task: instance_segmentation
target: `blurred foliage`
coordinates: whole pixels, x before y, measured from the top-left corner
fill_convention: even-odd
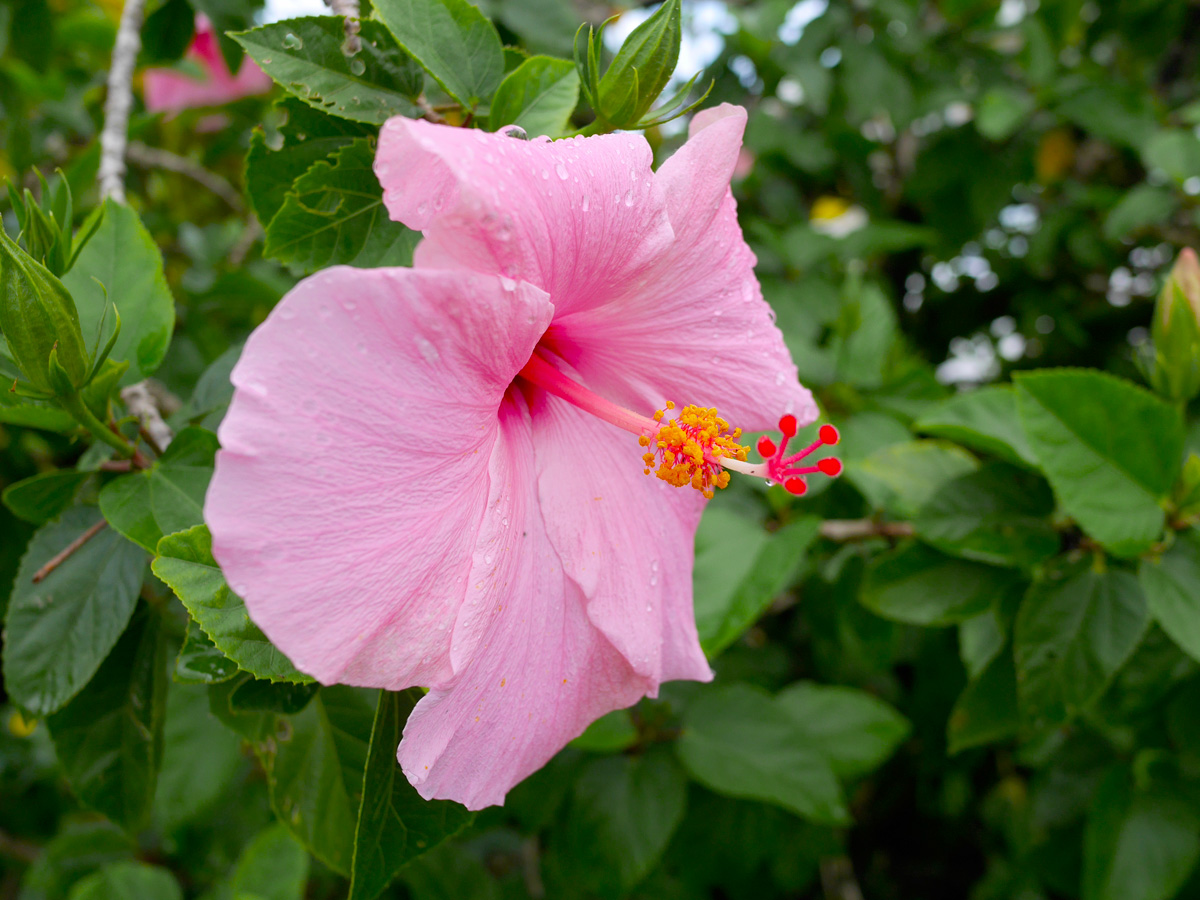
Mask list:
[[[289,90],[166,115],[135,106],[127,188],[132,209],[102,209],[95,186],[104,84],[121,5],[114,0],[0,0],[0,172],[18,187],[3,223],[15,238],[30,198],[72,190],[71,225],[88,240],[66,279],[92,345],[105,303],[89,275],[124,286],[116,352],[172,395],[177,443],[143,472],[114,473],[110,454],[49,401],[0,395],[0,610],[7,610],[0,712],[0,899],[175,898],[294,900],[372,895],[413,898],[849,898],[1160,900],[1200,896],[1200,537],[1200,427],[1167,363],[1194,366],[1196,322],[1178,339],[1153,304],[1179,248],[1200,245],[1200,6],[1175,0],[759,0],[681,3],[682,62],[701,69],[696,85],[751,112],[735,193],[762,283],[805,381],[841,432],[845,474],[799,498],[743,480],[714,500],[697,535],[696,602],[700,634],[718,675],[713,685],[669,684],[660,698],[603,719],[496,807],[471,818],[449,804],[408,831],[372,825],[416,808],[389,752],[413,697],[306,685],[249,621],[213,563],[199,511],[232,365],[246,336],[300,275],[332,263],[405,264],[416,237],[382,215],[369,165],[374,130],[385,117],[435,107],[461,123],[544,131],[597,130],[570,59],[578,27],[621,10],[575,0],[487,0],[461,18],[487,46],[474,70],[438,65],[437,34],[406,33],[400,0],[380,0],[362,59],[341,53],[341,22],[317,17],[220,39],[235,68],[244,50]],[[187,69],[196,11],[228,33],[253,28],[258,5],[211,0],[150,2],[140,64]],[[35,587],[31,575],[104,515],[113,528]],[[654,113],[610,74],[593,87],[630,120]],[[97,416],[117,409],[118,370],[81,399]],[[683,138],[679,119],[646,132],[661,161]],[[608,28],[606,67],[620,42],[647,13],[637,7]],[[1174,321],[1187,314],[1186,285],[1169,284]],[[355,855],[373,846],[394,865],[372,868]],[[345,83],[362,76],[367,92],[346,104]]]

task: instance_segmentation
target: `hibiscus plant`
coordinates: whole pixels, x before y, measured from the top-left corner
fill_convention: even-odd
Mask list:
[[[0,237],[0,606],[0,898],[593,898],[1004,897],[1154,900],[1200,896],[1200,423],[1193,400],[1200,391],[1200,150],[1195,23],[1170,5],[772,2],[673,0],[630,10],[567,0],[337,0],[300,11],[209,0],[25,0],[0,10],[0,171],[10,182]]]

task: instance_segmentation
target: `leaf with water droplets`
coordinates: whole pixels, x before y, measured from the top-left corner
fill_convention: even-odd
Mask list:
[[[569,119],[578,102],[579,90],[579,76],[572,62],[544,56],[536,56],[527,60],[505,77],[498,88],[492,101],[488,123],[493,132],[513,123],[523,128],[528,134],[558,137],[568,130]],[[562,181],[567,179],[567,172],[560,162],[558,176]]]

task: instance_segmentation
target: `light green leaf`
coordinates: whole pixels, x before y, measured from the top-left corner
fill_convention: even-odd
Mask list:
[[[1036,730],[1071,719],[1098,698],[1140,642],[1150,622],[1145,598],[1135,576],[1125,571],[1096,572],[1078,566],[1054,579],[1033,585],[1019,609],[1014,629],[1014,652],[1021,717]]]
[[[411,58],[393,41],[385,28],[372,20],[359,21],[362,50],[350,57],[342,50],[345,39],[344,19],[332,16],[310,16],[281,21],[231,35],[271,78],[302,101],[323,112],[351,120],[379,125],[394,115],[417,116],[419,112],[413,101],[422,91],[423,77]]]
[[[1018,415],[1015,392],[1010,386],[992,386],[976,389],[955,395],[927,413],[913,425],[915,431],[958,442],[978,451],[994,455],[1011,463],[1036,467],[1037,459],[1027,441]]]
[[[283,653],[273,646],[250,620],[243,601],[231,591],[212,555],[212,538],[206,526],[200,525],[186,531],[166,536],[158,544],[158,556],[151,565],[154,573],[172,588],[196,621],[217,647],[243,670],[263,679],[304,682],[312,680],[296,670]]]
[[[978,467],[977,461],[968,453],[955,445],[940,441],[922,440],[889,445],[863,459],[846,463],[846,475],[873,505],[899,517],[911,518],[950,480],[973,471]]]
[[[952,558],[915,542],[878,556],[869,567],[860,597],[862,604],[883,618],[924,626],[948,625],[963,621],[985,610],[1000,595],[1010,588],[1019,576],[981,564]]]
[[[452,97],[471,110],[491,99],[504,73],[503,48],[495,28],[479,9],[465,0],[375,0],[375,13],[396,39]]]
[[[1179,205],[1178,195],[1170,189],[1144,183],[1140,183],[1127,192],[1107,214],[1104,224],[1104,235],[1111,241],[1116,241],[1147,228],[1165,223]]]
[[[1156,132],[1142,145],[1141,153],[1147,168],[1156,168],[1161,170],[1177,183],[1181,183],[1190,177],[1200,175],[1200,140],[1191,130],[1179,129],[1164,129]]]
[[[616,753],[631,746],[638,740],[638,731],[632,720],[629,710],[622,709],[611,712],[594,721],[581,735],[573,740],[570,745],[576,749],[599,753]]]
[[[333,153],[328,160],[318,161],[293,184],[278,212],[266,227],[264,254],[295,265],[308,273],[337,263],[365,267],[408,265],[419,235],[389,218],[383,205],[382,188],[373,170],[374,148],[369,139],[357,139]]]
[[[983,136],[992,141],[1003,141],[1012,135],[1020,126],[1035,106],[1035,100],[1030,94],[1011,86],[1001,85],[989,89],[980,100],[975,119],[976,127]]]
[[[77,883],[68,896],[68,900],[182,900],[183,896],[181,889],[169,870],[135,861],[123,861],[110,864]]]
[[[544,56],[533,56],[506,76],[497,89],[490,108],[488,123],[491,130],[496,131],[506,125],[514,124],[523,128],[530,137],[544,135],[559,137],[567,130],[570,116],[578,102],[580,83],[574,64],[568,61]]]
[[[230,881],[230,891],[235,898],[248,894],[264,900],[303,900],[306,891],[309,869],[309,856],[281,824],[275,824],[260,832],[244,849]]]
[[[459,804],[449,801],[424,801],[400,771],[395,755],[407,718],[420,696],[420,692],[395,693],[381,690],[375,714],[361,789],[362,802],[355,829],[350,900],[374,900],[406,864],[465,827],[475,816]]]
[[[99,495],[100,509],[111,526],[127,538],[152,553],[163,536],[186,530],[203,522],[203,502],[212,473],[218,443],[215,434],[195,427],[180,431],[163,455],[146,470],[131,473],[107,483]]]
[[[211,684],[224,682],[236,676],[239,672],[238,666],[216,647],[194,620],[189,619],[187,632],[175,662],[174,681],[191,684]]]
[[[910,732],[909,722],[889,705],[864,691],[844,686],[827,686],[806,682],[798,682],[787,687],[776,696],[776,703],[790,715],[805,734],[809,744],[820,751],[839,778],[854,778],[867,774],[885,761]]]
[[[1020,416],[1027,436],[1063,508],[1094,538],[1118,555],[1137,555],[1161,536],[1165,516],[1160,502],[1167,494],[1181,469],[1184,439],[1183,423],[1179,411],[1142,388],[1102,372],[1087,370],[1048,370],[1015,375]]]
[[[111,306],[115,304],[121,319],[121,330],[110,356],[113,361],[130,361],[130,366],[121,379],[121,384],[131,384],[151,374],[161,362],[171,339],[175,318],[174,300],[165,278],[161,253],[135,211],[126,205],[108,198],[101,208],[102,218],[71,269],[63,276],[63,282],[75,300],[84,337],[92,347],[103,319],[112,320]]]
[[[1200,660],[1200,538],[1194,530],[1177,535],[1174,545],[1161,558],[1144,560],[1139,569],[1139,579],[1152,615],[1177,645],[1194,659]]]
[[[102,520],[94,508],[76,507],[37,532],[23,557],[5,620],[4,675],[5,688],[14,701],[39,716],[59,709],[89,682],[124,630],[135,607],[145,570],[146,554],[110,529],[101,529],[36,585],[32,579],[36,571]]]
[[[693,778],[718,793],[734,797],[761,800],[787,809],[804,818],[831,824],[846,824],[850,819],[837,780],[827,759],[784,706],[759,689],[741,683],[705,689],[687,709],[684,719],[684,732],[675,746],[680,759]]]
[[[75,793],[83,804],[100,812],[132,834],[144,827],[152,809],[163,744],[163,725],[166,687],[165,652],[158,615],[143,606],[111,653],[84,690],[67,705],[49,717],[48,724],[58,759]]]

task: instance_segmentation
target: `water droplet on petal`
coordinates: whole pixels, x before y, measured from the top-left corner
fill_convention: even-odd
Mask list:
[[[581,206],[581,210],[586,213],[590,207],[590,202],[589,197],[585,194],[582,199]]]
[[[416,342],[420,353],[427,363],[434,364],[439,360],[440,356],[439,351],[431,342],[424,338],[418,337]]]
[[[634,195],[632,189],[625,194],[624,202],[627,207],[632,207],[634,200]]]
[[[510,125],[504,129],[504,133],[506,136],[522,140],[528,140],[528,135],[523,127],[516,125]]]
[[[556,173],[561,180],[567,180],[569,176],[568,170],[566,168],[560,161],[555,167]]]

